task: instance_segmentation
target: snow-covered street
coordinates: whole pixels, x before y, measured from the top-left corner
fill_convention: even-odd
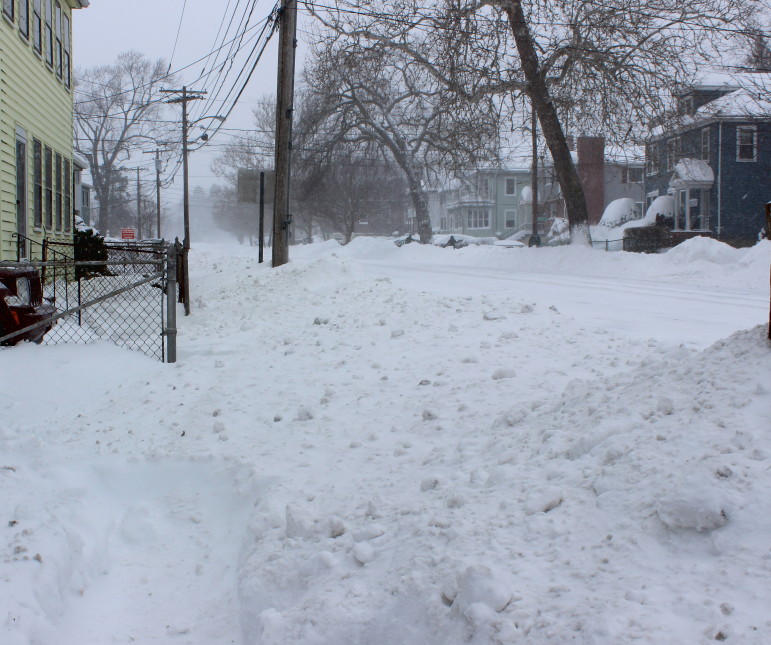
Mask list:
[[[692,644],[719,641],[756,645],[771,642],[768,590],[771,583],[771,351],[766,336],[771,241],[741,251],[698,237],[663,255],[609,253],[582,248],[514,249],[481,246],[454,250],[359,238],[345,248],[333,242],[290,248],[291,263],[276,270],[257,263],[255,248],[232,245],[193,248],[192,316],[180,316],[178,363],[169,366],[109,345],[21,346],[0,352],[3,418],[0,430],[0,641],[4,645],[103,645],[107,643],[219,645],[352,644]]]

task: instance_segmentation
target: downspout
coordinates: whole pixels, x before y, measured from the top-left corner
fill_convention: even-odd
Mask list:
[[[717,236],[719,240],[722,233],[722,163],[722,129],[723,123],[721,120],[719,124],[718,151],[718,179],[717,202],[718,211],[717,216]]]

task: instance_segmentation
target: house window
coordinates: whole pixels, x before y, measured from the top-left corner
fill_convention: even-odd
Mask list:
[[[643,169],[644,168],[640,167],[626,166],[628,183],[643,183]]]
[[[62,11],[59,2],[56,2],[55,9],[55,53],[56,73],[59,79],[63,79],[63,62],[62,39]]]
[[[62,156],[57,152],[55,158],[56,163],[55,168],[55,178],[56,182],[55,187],[56,192],[55,196],[56,214],[56,230],[62,230],[63,218],[63,196],[62,191],[63,187],[62,176]]]
[[[358,223],[362,225],[367,225],[368,223],[368,215],[366,213],[359,215]]]
[[[701,159],[708,162],[710,157],[710,128],[705,128],[701,130]]]
[[[33,0],[32,23],[32,29],[33,47],[38,53],[42,53],[42,19],[41,0]]]
[[[9,20],[14,21],[15,15],[14,8],[14,4],[15,0],[3,0],[3,12]]]
[[[67,88],[71,88],[71,42],[70,19],[65,13],[63,16],[63,39],[64,45],[63,49],[64,81]]]
[[[516,194],[516,178],[505,178],[505,193],[508,197]]]
[[[757,157],[757,129],[753,126],[739,126],[737,129],[737,161],[756,161]]]
[[[484,199],[488,199],[490,191],[489,188],[489,182],[487,178],[480,178],[478,181],[478,189],[479,195]]]
[[[516,210],[505,210],[505,228],[512,229],[516,227]]]
[[[45,0],[45,36],[46,60],[49,66],[53,69],[54,61],[53,36],[53,4],[52,0]]]
[[[25,39],[29,39],[29,31],[30,27],[29,14],[29,0],[19,0],[19,32]]]
[[[64,230],[67,232],[71,231],[72,219],[73,219],[72,204],[72,182],[71,163],[68,159],[64,159],[64,218]]]
[[[49,230],[53,228],[53,152],[47,145],[45,148],[44,166],[45,188],[45,204],[46,226]]]
[[[445,217],[441,217],[440,220],[440,229],[442,230],[446,230],[447,228],[447,218]]]
[[[666,171],[672,171],[679,160],[680,152],[680,141],[679,137],[675,137],[667,142]]]
[[[467,228],[474,229],[489,228],[490,225],[489,220],[489,211],[486,209],[469,209],[467,212]]]
[[[37,140],[33,140],[33,181],[34,185],[33,192],[33,204],[34,224],[35,228],[42,228],[43,222],[43,155],[41,142]]]

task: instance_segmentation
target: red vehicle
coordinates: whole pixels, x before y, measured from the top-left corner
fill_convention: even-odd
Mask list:
[[[44,301],[40,273],[33,267],[0,267],[0,337],[22,330],[50,319],[56,312],[54,305]],[[24,340],[40,343],[45,335],[52,327],[54,323],[43,324],[4,341],[0,341],[1,345],[15,345]]]

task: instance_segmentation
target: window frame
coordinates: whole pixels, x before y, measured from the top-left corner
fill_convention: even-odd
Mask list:
[[[45,60],[50,69],[54,70],[54,57],[53,34],[53,0],[44,0],[44,18],[43,16],[45,27],[44,42],[45,52]]]
[[[62,163],[63,159],[61,154],[57,152],[55,155],[55,167],[54,171],[55,189],[55,209],[56,216],[55,227],[57,231],[63,231],[63,187],[62,183],[63,177],[63,172]]]
[[[43,229],[43,146],[41,140],[33,139],[33,228],[38,229]]]
[[[680,136],[675,136],[668,140],[666,146],[666,171],[670,172],[674,170],[680,155]]]
[[[63,161],[64,187],[64,231],[68,234],[72,229],[73,218],[72,201],[73,184],[72,165],[70,159],[65,157]]]
[[[487,228],[490,228],[490,210],[487,208],[468,208],[466,211],[466,228],[469,230],[479,230]]]
[[[53,230],[54,221],[53,212],[53,151],[49,146],[45,146],[44,151],[44,194],[45,222],[47,230]]]
[[[19,32],[22,38],[29,41],[30,37],[30,23],[29,0],[19,0],[18,22],[19,28]]]
[[[516,177],[504,177],[504,192],[506,196],[515,196],[517,191],[517,184]],[[512,191],[509,191],[509,182],[511,182],[512,187]]]
[[[54,59],[56,76],[61,80],[63,80],[63,68],[62,33],[62,10],[60,2],[57,0],[54,5]]]
[[[64,11],[62,16],[63,22],[62,30],[63,36],[63,79],[66,87],[70,89],[71,87],[71,22],[69,16]]]
[[[757,133],[757,127],[753,125],[741,125],[736,127],[736,161],[740,163],[749,163],[756,162],[758,156]],[[742,148],[749,146],[747,145],[752,145],[752,158],[742,157],[741,155]],[[740,134],[750,132],[752,136],[752,144],[742,143]]]
[[[16,14],[15,7],[15,0],[3,0],[3,5],[2,12],[6,19],[10,21],[11,23],[15,23]]]
[[[38,54],[42,56],[43,50],[43,21],[42,0],[32,0],[32,23],[31,27],[33,48]]]
[[[504,209],[504,228],[509,229],[516,229],[517,213],[517,209]],[[510,227],[509,222],[512,222],[511,226]]]
[[[701,160],[709,162],[710,158],[711,139],[710,138],[711,132],[710,128],[702,128],[701,133]]]

